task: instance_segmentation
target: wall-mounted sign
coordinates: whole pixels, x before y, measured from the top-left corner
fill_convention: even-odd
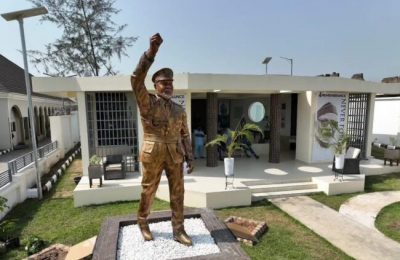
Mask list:
[[[265,115],[265,110],[264,105],[260,102],[255,102],[251,104],[248,111],[248,115],[251,121],[252,120],[254,122],[258,122],[262,121]]]
[[[171,97],[172,101],[180,105],[185,109],[185,95],[183,94],[179,95],[175,95]]]

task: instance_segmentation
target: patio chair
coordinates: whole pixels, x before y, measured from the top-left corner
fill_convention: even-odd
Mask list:
[[[123,179],[126,177],[125,162],[123,158],[123,155],[108,155],[103,163],[104,175],[104,179],[106,180],[119,179]]]
[[[335,158],[333,159],[333,163],[332,170],[339,173],[344,174],[360,174],[360,170],[359,166],[360,162],[360,155],[361,151],[359,148],[349,147],[345,155],[345,157],[343,169],[336,169],[335,166]]]
[[[386,161],[389,160],[390,164],[390,166],[393,166],[393,162],[394,160],[397,164],[397,166],[399,166],[400,156],[400,147],[397,147],[388,145],[384,150],[384,165],[386,165]]]

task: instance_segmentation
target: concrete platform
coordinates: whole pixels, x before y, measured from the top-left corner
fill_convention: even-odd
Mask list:
[[[312,177],[312,181],[318,185],[318,189],[328,195],[333,195],[358,192],[364,191],[365,177],[364,173],[359,175],[343,175],[343,178],[336,179],[331,176]]]
[[[225,179],[223,165],[221,161],[217,167],[205,167],[206,163],[204,159],[194,161],[195,170],[192,174],[184,176],[185,188],[185,206],[196,207],[221,208],[231,206],[245,206],[251,204],[253,191],[251,186],[258,185],[283,183],[312,182],[313,177],[321,177],[326,176],[333,179],[334,174],[331,169],[332,167],[331,163],[327,163],[309,164],[294,160],[294,154],[287,154],[281,157],[281,163],[277,164],[268,163],[267,157],[262,157],[257,160],[253,158],[235,158],[235,171],[234,188],[225,189]],[[88,178],[84,176],[74,191],[74,200],[75,206],[81,206],[93,204],[101,204],[109,202],[129,200],[139,200],[141,189],[141,177],[139,173],[128,173],[126,179],[122,180],[109,180],[103,181],[103,187],[99,188],[95,187],[90,190]],[[362,175],[375,175],[393,172],[400,172],[400,167],[394,166],[384,166],[382,160],[371,159],[367,161],[361,161],[360,167]],[[169,201],[168,185],[167,178],[163,174],[156,196],[161,199]],[[347,185],[347,182],[335,184],[336,185]],[[322,191],[322,187],[317,189]]]

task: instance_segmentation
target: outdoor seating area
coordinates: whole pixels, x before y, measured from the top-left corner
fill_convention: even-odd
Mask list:
[[[389,145],[385,144],[377,143],[373,143],[373,147],[374,146],[383,150],[383,155],[384,165],[386,165],[387,161],[389,162],[390,166],[393,166],[393,162],[395,162],[397,166],[399,166],[400,160],[400,146]]]

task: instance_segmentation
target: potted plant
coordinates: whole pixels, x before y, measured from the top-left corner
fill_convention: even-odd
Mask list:
[[[326,130],[327,133],[326,136],[330,135],[331,137],[330,139],[329,146],[332,150],[334,154],[335,159],[334,161],[336,170],[337,169],[343,169],[346,149],[349,139],[348,135],[344,134],[339,131],[338,123],[336,121],[332,121],[334,122],[330,124],[331,131]]]
[[[103,172],[102,157],[99,157],[101,156],[95,154],[95,155],[92,156],[89,161],[88,174],[89,172],[90,188],[91,186],[91,180],[95,178],[102,178]]]
[[[243,138],[246,138],[250,144],[253,142],[254,136],[253,138],[254,133],[260,133],[263,137],[263,132],[260,127],[255,124],[246,123],[239,131],[238,129],[234,131],[229,130],[223,135],[217,135],[215,139],[206,144],[206,147],[212,146],[216,145],[221,147],[225,145],[227,153],[227,158],[224,158],[225,175],[230,176],[234,175],[234,160],[233,156],[236,151],[244,149],[245,145],[242,141]]]

